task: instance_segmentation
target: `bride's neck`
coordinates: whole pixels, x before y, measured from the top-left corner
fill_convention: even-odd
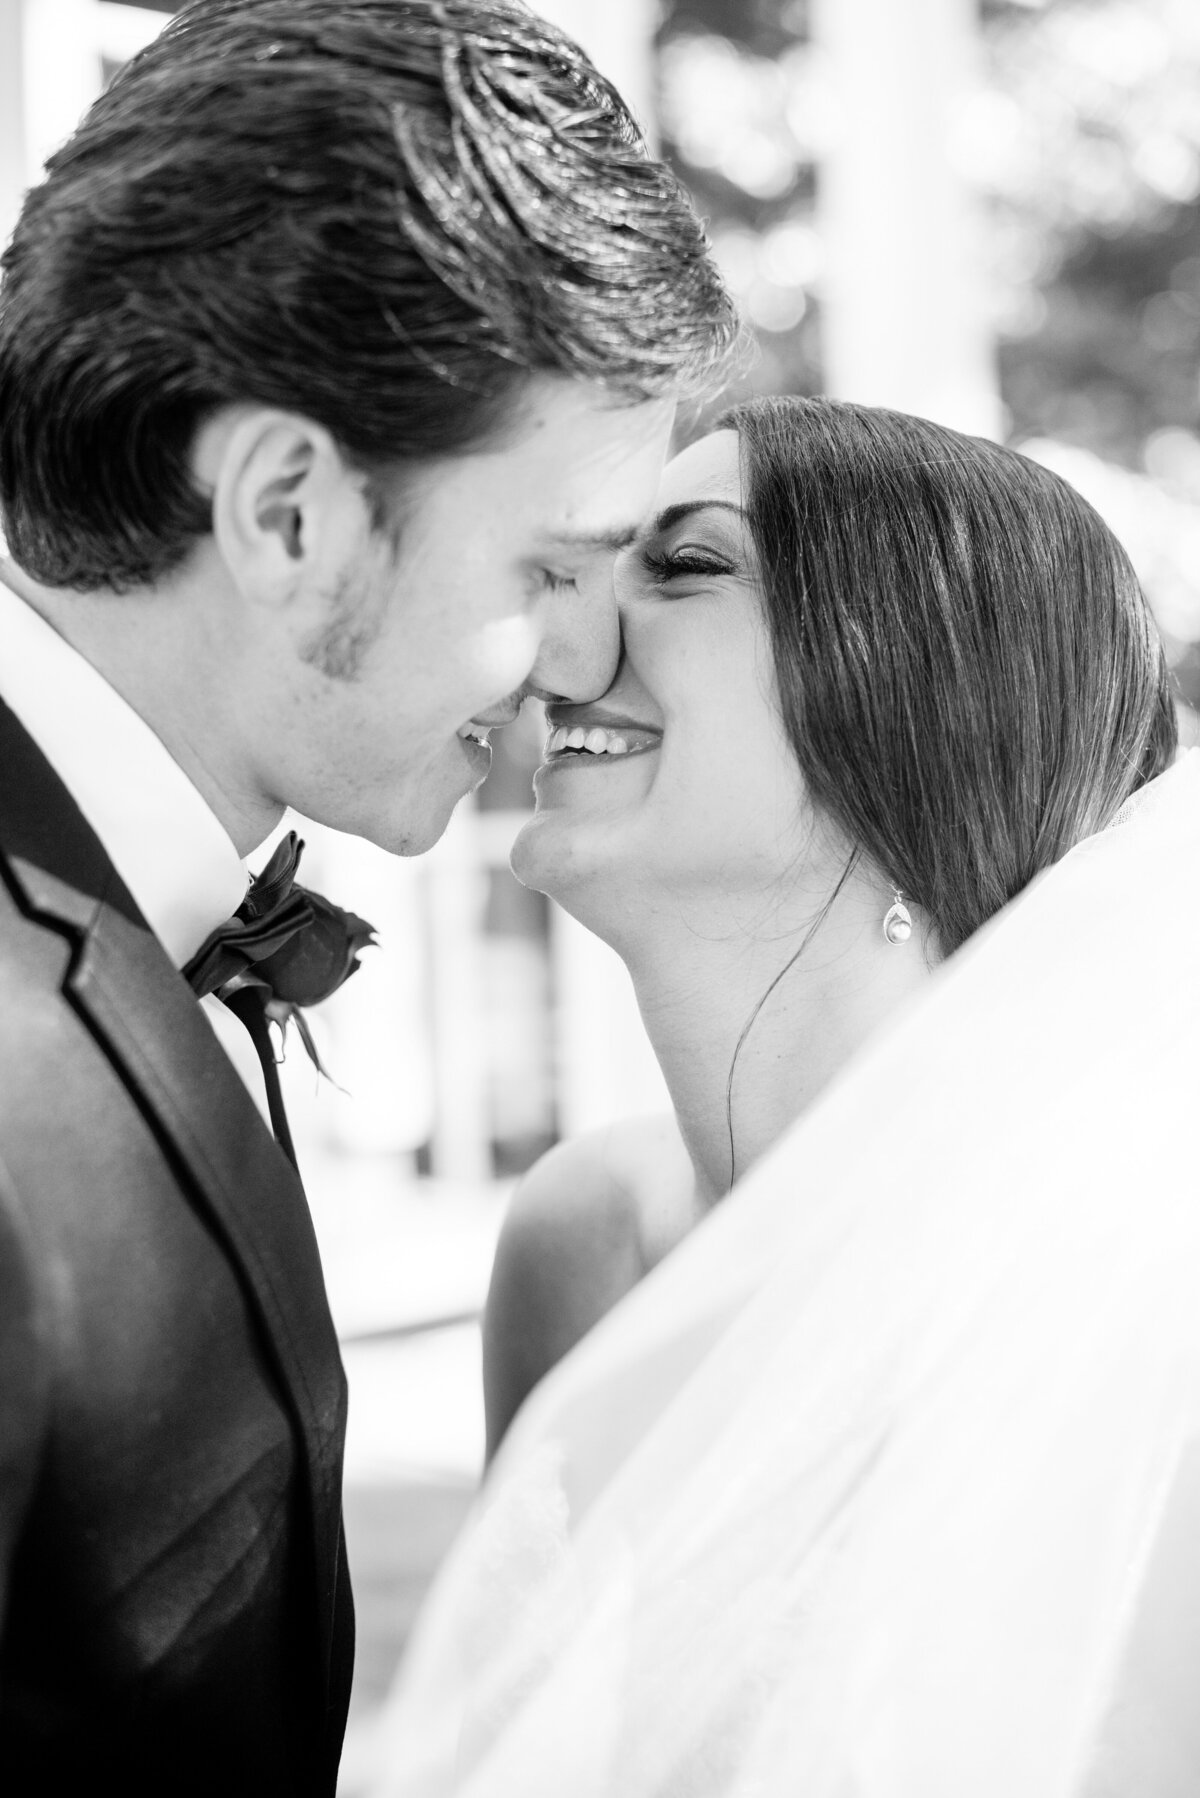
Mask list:
[[[874,1031],[925,983],[931,970],[917,930],[906,945],[887,944],[880,927],[887,901],[852,887],[837,897],[792,966],[787,966],[821,909],[815,904],[789,928],[736,933],[678,923],[658,925],[653,936],[622,946],[649,1037],[660,1062],[696,1176],[698,1201],[706,1206],[717,1200],[814,1100]]]

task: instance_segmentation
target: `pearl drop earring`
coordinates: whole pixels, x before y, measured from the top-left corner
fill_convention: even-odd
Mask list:
[[[895,888],[893,902],[883,920],[883,935],[889,944],[901,944],[908,940],[912,933],[912,920],[910,912],[905,904],[901,890]]]

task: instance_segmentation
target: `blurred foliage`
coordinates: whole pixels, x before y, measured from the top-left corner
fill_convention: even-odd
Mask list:
[[[708,221],[717,255],[737,296],[758,332],[761,358],[741,385],[747,391],[814,391],[820,387],[816,292],[821,270],[819,240],[814,228],[815,164],[820,148],[819,62],[810,49],[808,0],[666,0],[660,39],[660,125],[665,153],[673,158]]]
[[[981,0],[977,88],[966,98],[954,152],[987,213],[988,287],[997,339],[1000,386],[1012,441],[1066,446],[1079,486],[1094,463],[1092,489],[1142,495],[1159,544],[1152,569],[1139,568],[1159,608],[1183,685],[1193,703],[1200,703],[1200,271],[1200,0]],[[717,254],[759,337],[763,355],[744,383],[756,391],[819,391],[821,252],[814,216],[817,168],[827,128],[819,47],[812,42],[809,0],[667,0],[660,39],[663,141],[709,220]]]

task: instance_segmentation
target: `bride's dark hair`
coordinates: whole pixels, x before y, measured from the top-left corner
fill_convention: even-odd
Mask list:
[[[924,910],[946,955],[1076,843],[1106,825],[1129,795],[1171,763],[1178,729],[1162,645],[1127,556],[1096,512],[1063,480],[1014,451],[906,415],[820,399],[772,398],[740,404],[721,421],[739,433],[750,529],[758,551],[784,720],[813,801],[844,830],[851,844]]]

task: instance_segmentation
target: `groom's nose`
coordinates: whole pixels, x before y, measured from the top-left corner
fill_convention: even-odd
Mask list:
[[[537,657],[522,693],[547,701],[556,699],[581,704],[599,697],[610,685],[616,673],[620,648],[620,629],[616,602],[610,575],[551,596],[543,613],[544,625]]]

